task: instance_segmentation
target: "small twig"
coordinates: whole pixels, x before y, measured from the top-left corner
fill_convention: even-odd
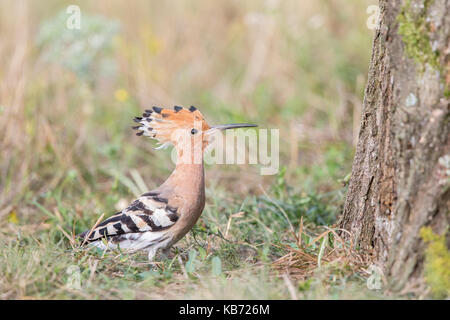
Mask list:
[[[232,241],[225,238],[220,231],[219,229],[218,232],[219,233],[215,233],[202,230],[197,230],[197,232],[202,233],[207,233],[220,238],[230,243],[238,243],[233,241]],[[199,243],[196,240],[197,244]]]
[[[194,241],[199,247],[203,247],[203,245],[198,242],[196,235],[196,231],[194,230],[192,230],[192,233]]]

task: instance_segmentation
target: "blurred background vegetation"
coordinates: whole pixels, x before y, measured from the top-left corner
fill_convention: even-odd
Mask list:
[[[142,270],[139,260],[115,259],[115,263],[102,262],[94,255],[80,259],[71,249],[61,230],[77,233],[94,224],[102,212],[107,216],[122,208],[141,192],[158,186],[174,168],[169,151],[154,151],[154,141],[134,136],[132,118],[151,106],[196,105],[210,124],[237,122],[257,123],[260,128],[280,128],[280,173],[275,176],[260,176],[258,166],[216,165],[206,167],[207,205],[204,214],[192,233],[180,243],[183,260],[191,260],[197,250],[207,270],[212,262],[214,271],[230,279],[236,270],[274,260],[282,255],[275,245],[292,241],[291,228],[298,228],[302,216],[306,227],[313,230],[322,225],[331,225],[337,220],[358,133],[363,92],[368,70],[373,32],[367,26],[367,8],[377,1],[320,0],[214,1],[122,1],[100,0],[75,2],[81,9],[81,30],[66,28],[68,1],[0,1],[0,231],[2,251],[0,255],[0,298],[36,297],[147,297],[148,288],[137,292],[121,282],[130,273],[135,282],[147,278],[146,284],[153,288],[156,282],[171,287],[170,277],[186,275],[177,258],[155,275]],[[286,289],[286,280],[268,277],[265,291],[249,276],[249,298],[292,298],[292,290]],[[81,266],[83,275],[96,283],[80,294],[63,288],[66,280],[65,267],[75,263]],[[202,282],[202,297],[226,297],[234,295],[233,282],[220,283],[220,294],[210,282]],[[333,297],[322,286],[303,297]],[[188,276],[188,284],[179,291],[189,297],[189,286],[200,285]],[[92,263],[110,278],[92,276]],[[295,288],[302,292],[311,285],[293,281]],[[106,293],[105,288],[118,290]]]

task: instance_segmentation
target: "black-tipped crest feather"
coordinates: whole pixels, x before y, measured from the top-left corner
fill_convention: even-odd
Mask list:
[[[162,108],[155,106],[152,107],[152,108],[154,111],[155,112],[159,114],[161,113],[162,109]]]

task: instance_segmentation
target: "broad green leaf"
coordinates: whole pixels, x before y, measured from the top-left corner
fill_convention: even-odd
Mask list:
[[[187,273],[191,273],[195,271],[195,262],[197,255],[197,251],[195,250],[191,250],[189,253],[189,259],[186,264],[185,267]]]
[[[212,260],[212,273],[214,276],[218,276],[222,274],[222,264],[221,260],[218,256],[214,256]]]

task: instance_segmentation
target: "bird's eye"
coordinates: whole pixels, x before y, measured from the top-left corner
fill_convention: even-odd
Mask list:
[[[197,133],[198,132],[197,129],[193,128],[191,131],[192,136],[193,135]]]

